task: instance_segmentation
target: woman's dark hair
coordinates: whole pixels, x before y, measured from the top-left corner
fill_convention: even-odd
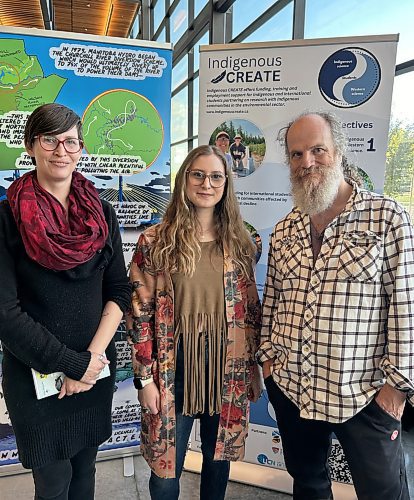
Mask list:
[[[78,135],[79,139],[83,142],[82,125],[80,117],[73,111],[69,108],[63,105],[55,103],[51,103],[49,104],[45,104],[35,109],[29,117],[26,123],[24,135],[24,142],[26,146],[32,147],[36,136],[40,134],[50,134],[57,135],[66,132],[75,126],[77,127]]]

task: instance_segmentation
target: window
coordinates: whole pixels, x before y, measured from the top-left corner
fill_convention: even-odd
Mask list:
[[[208,0],[195,0],[194,3],[194,17],[197,17],[198,15],[208,2]]]
[[[172,98],[172,112],[171,135],[171,141],[173,144],[182,140],[187,139],[188,133],[188,88],[186,87],[182,90]]]
[[[199,58],[200,54],[199,53],[199,49],[200,45],[207,45],[209,42],[209,32],[206,32],[194,46],[193,48],[194,52],[194,71],[198,71],[199,69]]]
[[[188,56],[184,56],[175,66],[173,69],[172,74],[172,88],[173,90],[179,86],[182,83],[188,79]]]
[[[259,2],[254,2],[254,8],[252,4],[250,8],[246,8],[246,0],[236,0],[233,5],[232,9],[233,13],[233,31],[232,38],[236,37],[239,34],[246,28],[270,7],[277,3],[277,0],[262,0]]]
[[[413,106],[408,105],[407,96],[410,96],[414,87],[414,72],[410,72],[395,78],[388,148],[385,174],[384,193],[394,198],[408,210],[414,221],[414,119]]]
[[[397,63],[407,62],[414,59],[414,31],[411,26],[414,15],[414,0],[400,0],[394,3],[387,0],[347,0],[346,5],[340,0],[307,0],[305,11],[305,38],[326,38],[400,33],[400,39],[397,51]],[[412,90],[414,86],[414,66],[413,71],[396,77],[394,83],[390,137],[390,145],[387,156],[385,192],[396,198],[409,209],[414,217],[414,102],[412,98]],[[172,140],[175,158],[182,161],[189,145],[196,148],[198,131],[199,109],[199,78],[193,80],[193,96],[188,104],[189,91],[187,86],[172,98]],[[294,1],[292,0],[282,9],[247,36],[243,37],[243,42],[253,42],[287,40],[292,38],[294,10]],[[165,0],[158,0],[155,6],[159,18],[154,11],[154,19],[158,19],[158,25],[163,22],[171,35],[171,41],[175,43],[183,36],[188,28],[188,8],[193,1],[195,19],[206,6],[211,4],[205,0],[181,0],[172,13],[171,18],[163,20],[165,13]],[[203,31],[195,34],[186,50],[194,55],[186,55],[178,61],[173,70],[173,90],[193,77],[190,64],[192,57],[194,74],[198,77],[199,63],[199,47],[209,43],[209,29],[215,30],[215,26],[209,24],[202,27]],[[246,0],[236,0],[226,15],[232,12],[232,38],[237,37],[270,8],[277,9],[278,0],[264,0],[254,3],[254,8],[246,9]],[[157,40],[165,42],[165,28]],[[190,112],[192,116],[192,128],[188,130]]]
[[[250,35],[243,40],[243,42],[273,41],[284,40],[292,40],[293,22],[293,2],[291,2],[268,21]]]
[[[162,21],[165,16],[165,0],[157,0],[157,2],[153,10],[154,24],[154,33],[157,31]]]
[[[187,143],[182,143],[171,147],[171,184],[172,190],[174,185],[177,172],[182,164],[187,155],[188,151],[187,147]]]
[[[166,32],[165,27],[164,27],[156,39],[156,41],[161,42],[166,42]]]
[[[377,0],[373,2],[369,0],[347,0],[346,5],[340,0],[307,0],[306,4],[305,25],[305,38],[318,38],[363,35],[371,35],[401,33],[397,53],[397,64],[414,58],[414,31],[412,27],[414,15],[414,2],[410,0],[400,0],[394,3],[387,0]]]
[[[199,109],[199,78],[198,78],[194,80],[193,85],[193,135],[198,135],[198,131]]]
[[[170,32],[171,42],[175,44],[181,37],[185,32],[188,27],[188,0],[181,0],[175,9],[171,17]]]

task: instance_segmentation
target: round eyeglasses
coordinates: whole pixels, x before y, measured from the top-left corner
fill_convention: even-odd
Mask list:
[[[83,147],[83,143],[80,139],[74,138],[69,138],[62,140],[64,141],[58,140],[55,136],[43,135],[39,135],[34,137],[34,139],[38,138],[40,146],[47,151],[55,151],[61,143],[67,153],[78,153]]]
[[[198,186],[204,184],[206,178],[208,178],[210,183],[211,187],[215,188],[219,188],[223,186],[226,181],[227,175],[220,172],[214,172],[210,174],[207,174],[202,171],[196,170],[187,170],[186,173],[191,184]]]

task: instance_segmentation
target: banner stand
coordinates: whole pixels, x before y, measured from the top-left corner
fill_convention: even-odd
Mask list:
[[[140,231],[161,221],[170,199],[170,101],[164,97],[171,95],[172,44],[85,34],[0,26],[0,52],[3,71],[0,78],[0,200],[5,199],[7,190],[12,182],[34,166],[25,151],[23,133],[27,118],[34,109],[45,103],[56,102],[70,107],[81,117],[84,128],[84,151],[76,168],[93,182],[101,198],[111,203],[117,215],[121,231],[123,251],[126,265],[130,262]],[[101,446],[98,455],[98,460],[115,457],[123,458],[139,454],[141,413],[136,390],[133,385],[133,373],[130,347],[125,339],[125,324],[122,320],[114,337],[118,355],[112,410],[113,433]],[[2,352],[0,346],[0,475],[21,473],[25,471],[19,464],[16,443],[1,388],[2,370]],[[134,473],[127,459],[124,471]]]
[[[348,137],[346,157],[349,164],[355,164],[356,174],[348,172],[367,189],[379,193],[383,192],[385,163],[398,35],[387,34],[371,36],[248,43],[232,43],[224,45],[204,45],[200,47],[199,84],[199,144],[215,144],[217,135],[224,132],[230,140],[228,144],[217,143],[224,153],[232,157],[231,172],[243,219],[257,246],[256,283],[261,297],[266,277],[269,234],[273,231],[274,225],[291,210],[292,202],[289,175],[283,144],[278,141],[279,132],[295,117],[307,110],[323,110],[336,112]],[[274,410],[265,391],[262,396],[251,408],[244,463],[232,463],[230,478],[262,487],[292,492],[291,480],[287,474],[283,454],[283,446]],[[338,441],[333,439],[329,463],[336,499],[350,500],[355,498],[351,474],[343,451]],[[194,453],[201,449],[197,421],[191,436],[191,449]],[[189,458],[187,464],[188,470],[199,470],[199,466],[191,465],[194,461]],[[245,155],[242,163],[234,153],[241,151]],[[304,438],[303,444],[304,450],[309,445]],[[196,456],[201,462],[201,454]]]
[[[124,477],[129,477],[134,476],[135,472],[134,470],[134,466],[133,455],[126,457],[123,458],[123,473]]]
[[[231,464],[229,480],[257,487],[264,488],[289,494],[293,493],[293,482],[291,476],[284,470],[271,468],[244,462],[232,462]],[[332,488],[335,500],[358,500],[353,486],[348,484],[333,482]],[[187,453],[184,468],[186,471],[200,473],[202,462],[202,453],[189,450]]]

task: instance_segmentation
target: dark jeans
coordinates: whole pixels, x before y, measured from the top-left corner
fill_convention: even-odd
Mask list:
[[[332,498],[328,459],[330,453],[332,433],[334,433],[342,446],[351,472],[356,492],[359,500],[409,500],[403,451],[401,441],[401,423],[381,409],[374,400],[367,407],[345,422],[336,425],[323,421],[302,419],[299,415],[299,410],[281,391],[270,376],[266,378],[265,383],[270,401],[274,407],[281,437],[287,470],[294,480],[293,493],[294,500],[323,500]],[[395,439],[395,431],[399,432]]]
[[[162,479],[152,472],[149,484],[151,499],[156,500],[178,500],[180,491],[179,482],[183,467],[189,439],[195,416],[184,416],[182,412],[184,395],[184,377],[183,372],[184,360],[180,342],[177,354],[175,381],[176,434],[176,477],[172,479]],[[206,411],[197,417],[200,419],[200,430],[202,457],[202,464],[200,488],[200,500],[224,500],[229,475],[230,465],[228,461],[214,461],[214,455],[219,423],[219,413],[212,416]]]
[[[59,460],[38,468],[32,470],[35,486],[35,500],[93,500],[95,487],[95,464],[97,452],[97,447],[83,449],[71,459],[63,460]]]

